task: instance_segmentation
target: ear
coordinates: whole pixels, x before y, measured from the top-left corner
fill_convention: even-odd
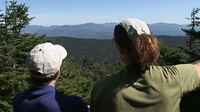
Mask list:
[[[127,61],[128,57],[127,56],[127,52],[123,47],[118,44],[117,43],[117,47],[119,55],[119,56],[122,62],[126,65],[127,65]],[[129,61],[128,60],[128,62],[129,62]]]
[[[59,69],[54,76],[54,79],[57,79],[60,75],[60,69]]]
[[[120,55],[124,55],[124,50],[117,42],[117,47],[119,54]]]

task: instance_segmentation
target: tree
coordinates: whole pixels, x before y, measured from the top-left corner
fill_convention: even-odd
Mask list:
[[[188,58],[187,55],[186,55],[179,49],[174,49],[170,48],[167,44],[162,41],[161,40],[159,45],[160,51],[160,56],[156,64],[163,66],[164,65],[171,65],[180,64],[187,63]]]
[[[118,71],[124,67],[120,62],[112,63],[108,63],[110,62],[105,61],[98,63],[94,63],[92,59],[91,59],[87,56],[86,56],[81,59],[83,60],[82,71],[83,71],[87,74],[85,75],[90,78],[94,82],[100,79],[105,77],[110,74],[114,73]]]
[[[191,24],[187,25],[187,26],[192,28],[190,29],[182,29],[186,34],[187,35],[190,37],[188,41],[186,41],[186,47],[179,46],[179,47],[187,56],[187,58],[188,62],[186,63],[191,63],[195,61],[200,59],[200,31],[196,31],[196,29],[195,28],[200,26],[200,17],[197,17],[198,12],[199,14],[200,9],[198,8],[193,8],[193,9],[191,13],[190,18],[186,18],[186,19],[191,20]],[[197,91],[192,92],[189,94],[185,95],[182,99],[180,104],[180,108],[181,112],[198,112],[200,111],[199,102],[200,104],[200,100],[199,96],[200,92],[199,90]]]
[[[65,94],[70,95],[76,95],[80,97],[88,104],[89,104],[90,98],[90,92],[92,88],[93,83],[92,80],[85,76],[81,69],[80,65],[75,63],[71,63],[69,60],[65,59],[62,64],[61,69],[61,73],[59,78],[57,82],[56,81],[56,86],[57,90],[64,91]]]
[[[26,66],[25,60],[27,56],[29,51],[37,44],[43,42],[45,35],[30,34],[28,33],[21,34],[21,30],[27,25],[29,25],[29,24],[34,17],[29,17],[28,11],[28,7],[24,4],[17,4],[17,1],[14,0],[10,1],[5,0],[5,12],[4,14],[0,14],[0,63],[0,111],[4,111],[3,112],[12,110],[11,105],[13,97],[18,93],[23,91],[24,89],[28,87],[29,80],[28,73]]]
[[[192,62],[198,59],[200,59],[200,44],[199,46],[200,40],[200,31],[196,31],[195,28],[196,26],[197,28],[200,24],[200,17],[197,16],[198,12],[199,14],[200,9],[198,8],[193,8],[193,9],[189,18],[185,18],[192,21],[191,22],[189,25],[186,26],[191,27],[191,29],[182,29],[186,34],[187,35],[190,37],[188,41],[186,41],[186,47],[179,46],[179,48],[185,52],[188,56],[189,57],[188,60],[189,58],[188,62]]]

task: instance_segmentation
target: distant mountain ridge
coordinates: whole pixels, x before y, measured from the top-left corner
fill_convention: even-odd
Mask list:
[[[72,25],[67,25],[57,26],[57,25],[45,27],[46,26],[29,25],[22,29],[22,33],[38,33],[39,35],[46,34],[47,37],[56,37],[65,36],[77,38],[85,38],[90,39],[88,38],[95,39],[109,39],[113,37],[113,34],[114,28],[117,23],[106,23],[102,24],[88,23],[84,23],[86,24]],[[148,25],[151,30],[152,34],[156,36],[158,35],[177,36],[185,36],[185,33],[180,29],[190,29],[190,27],[188,27],[185,25],[174,24],[164,23],[156,23],[154,24],[148,24]],[[198,29],[200,29],[199,27]]]

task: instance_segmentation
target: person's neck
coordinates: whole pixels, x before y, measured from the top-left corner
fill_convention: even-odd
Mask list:
[[[49,85],[55,87],[55,85],[56,81],[54,80],[52,81],[47,85]]]
[[[48,84],[47,85],[55,87],[55,85],[56,81],[54,80],[52,81]],[[46,85],[40,85],[32,83],[31,86],[33,87],[37,87],[44,86]]]

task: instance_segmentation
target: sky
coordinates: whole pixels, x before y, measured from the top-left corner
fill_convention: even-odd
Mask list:
[[[146,23],[150,24],[162,22],[166,23],[187,24],[191,22],[184,18],[189,17],[193,8],[200,7],[200,0],[17,0],[17,4],[24,4],[29,7],[29,17],[36,17],[30,23],[30,25],[40,25],[44,26],[59,25],[75,25],[89,23],[94,23],[98,24],[107,23],[117,23],[125,19],[130,18],[136,18],[140,19]],[[0,0],[0,13],[4,13],[5,7],[4,0]],[[197,16],[200,16],[199,12]]]

